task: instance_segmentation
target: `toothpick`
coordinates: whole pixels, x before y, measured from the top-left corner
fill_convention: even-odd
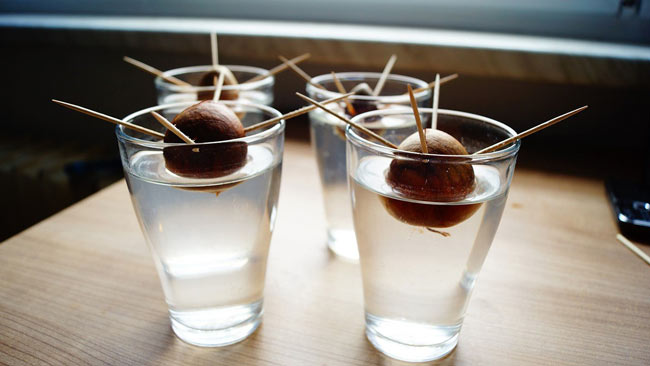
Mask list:
[[[215,70],[216,71],[219,64],[218,55],[218,50],[217,35],[214,31],[210,33],[211,44],[211,48],[212,64]]]
[[[156,120],[177,136],[182,140],[187,143],[190,144],[195,144],[195,142],[164,117],[158,113],[154,111],[150,112]]]
[[[91,116],[97,118],[116,124],[121,125],[127,128],[146,134],[163,139],[164,135],[163,134],[122,120],[88,109],[77,105],[53,99],[52,101],[62,106]]]
[[[649,265],[650,265],[650,256],[649,256],[644,252],[625,237],[621,234],[617,234],[616,236],[617,240],[638,256]]]
[[[413,112],[415,119],[420,140],[422,152],[425,154],[428,154],[428,147],[426,141],[426,137],[425,132],[423,128],[416,100],[411,86],[409,83],[407,87]]]
[[[478,151],[474,153],[474,155],[484,153],[490,152],[496,150],[501,147],[505,146],[515,141],[523,138],[553,125],[574,115],[584,110],[589,107],[586,105],[569,112],[542,123],[521,133]]]
[[[431,127],[433,129],[437,129],[438,106],[439,106],[440,83],[440,75],[436,73],[436,77],[435,79],[434,84],[433,103],[432,108]]]
[[[326,90],[326,88],[319,84],[312,82],[312,77],[310,76],[291,61],[280,55],[278,58],[301,77],[309,84],[321,89]]]
[[[366,92],[369,96],[372,95],[372,90],[366,82],[358,84],[349,91],[357,93],[361,90],[367,91]]]
[[[439,84],[442,85],[457,78],[458,78],[459,74],[456,73],[440,78]],[[435,87],[435,81],[433,81],[426,86],[424,87],[418,88],[414,90],[414,93],[418,93]]]
[[[339,92],[339,93],[343,94],[347,93],[344,87],[336,75],[337,74],[333,71],[332,70],[331,74],[336,87]],[[353,116],[357,113],[356,112],[352,104],[346,99],[344,101],[346,105],[349,114]]]
[[[225,73],[225,77],[228,79],[229,85],[238,85],[238,82],[232,71],[225,66],[221,65],[217,65],[215,69],[216,72],[221,73]]]
[[[398,148],[397,146],[374,132],[358,124],[353,122],[347,118],[336,113],[326,107],[322,104],[298,92],[295,94],[304,100],[314,105],[335,117],[348,124],[354,127],[363,131],[367,134],[373,137],[389,147],[396,149]]]
[[[392,69],[397,59],[397,57],[394,53],[389,59],[382,73],[380,78],[377,83],[372,93],[373,96],[378,96],[383,88],[386,80]]]
[[[256,124],[245,128],[245,133],[258,129],[263,128],[276,123],[283,119],[287,120],[307,113],[319,107],[313,105],[311,106],[306,106],[288,113]],[[354,94],[355,93],[346,93],[346,94],[329,99],[322,102],[323,106],[327,104],[344,99]]]
[[[254,82],[279,73],[289,68],[288,63],[282,62],[281,64],[269,70],[266,73],[258,75],[250,79],[243,82],[243,83],[247,83]],[[304,61],[310,57],[310,53],[306,53],[289,60],[295,65]]]
[[[173,76],[165,75],[162,71],[144,63],[129,57],[125,56],[123,58],[124,61],[133,65],[139,68],[156,76],[160,77],[168,82],[176,85],[181,86],[191,87],[191,84],[188,83]]]
[[[213,82],[215,86],[215,91],[213,97],[213,101],[218,101],[220,97],[225,78],[225,72],[220,72],[218,77],[216,76],[213,77]]]

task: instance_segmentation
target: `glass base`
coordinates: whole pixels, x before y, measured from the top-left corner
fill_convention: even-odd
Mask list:
[[[451,353],[457,345],[461,324],[450,326],[433,326],[404,321],[400,321],[382,318],[366,313],[366,336],[376,349],[388,356],[398,360],[410,362],[423,362],[441,359]]]
[[[203,347],[219,347],[233,344],[245,339],[257,329],[262,320],[263,308],[262,300],[248,305],[189,311],[175,311],[170,309],[170,318],[173,331],[180,339],[190,344]]]
[[[327,229],[327,237],[328,235],[327,243],[328,247],[333,253],[342,258],[351,261],[358,262],[359,256],[354,230],[334,229]]]

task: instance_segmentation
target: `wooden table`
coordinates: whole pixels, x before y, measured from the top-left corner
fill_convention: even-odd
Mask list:
[[[388,365],[403,364],[379,354],[365,338],[359,266],[333,258],[325,248],[324,216],[314,158],[307,143],[287,142],[277,225],[271,247],[267,277],[264,319],[261,328],[245,341],[225,348],[205,349],[185,344],[172,334],[160,284],[133,211],[123,180],[12,238],[0,245],[0,365]],[[515,176],[504,216],[471,301],[456,352],[440,363],[449,365],[650,364],[650,267],[614,240],[616,231],[601,181],[519,170]],[[12,214],[10,207],[4,207],[3,216]]]

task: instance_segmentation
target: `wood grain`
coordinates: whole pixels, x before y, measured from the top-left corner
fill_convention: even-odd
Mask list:
[[[156,272],[134,215],[126,186],[122,181],[0,244],[0,365],[404,365],[379,354],[365,339],[360,274],[357,265],[333,258],[325,248],[324,217],[314,157],[307,143],[287,142],[278,220],[271,248],[267,278],[264,321],[259,330],[241,344],[218,349],[204,349],[185,344],[173,335]],[[457,350],[438,365],[547,365],[606,364],[629,365],[650,364],[650,269],[616,241],[614,225],[601,182],[585,179],[520,170],[516,172],[504,217],[470,303]]]

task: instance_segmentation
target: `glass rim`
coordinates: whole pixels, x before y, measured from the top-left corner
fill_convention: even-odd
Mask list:
[[[494,161],[512,157],[517,154],[521,144],[520,140],[517,140],[505,148],[490,152],[477,155],[472,154],[462,155],[428,154],[398,150],[370,140],[359,135],[353,126],[349,125],[346,128],[346,136],[347,140],[356,145],[365,149],[386,157],[415,160],[432,159],[448,162],[469,163],[479,163]],[[438,114],[448,115],[469,118],[493,125],[506,131],[511,137],[517,134],[512,128],[503,123],[487,117],[476,114],[454,110],[442,109],[438,109]],[[352,118],[353,122],[361,124],[363,118],[381,115],[413,114],[413,109],[406,107],[383,110],[379,110],[362,113]],[[419,113],[433,113],[433,108],[420,108]]]
[[[402,93],[390,95],[371,96],[361,95],[352,95],[347,99],[369,101],[377,101],[385,103],[409,101],[409,96],[407,90]],[[377,80],[381,77],[382,73],[378,72],[340,72],[335,74],[338,79],[342,81],[353,77],[366,79]],[[388,74],[386,81],[394,81],[413,84],[417,86],[415,89],[429,86],[428,83],[420,79],[408,76],[397,74]],[[307,83],[306,90],[309,95],[314,95],[314,91],[325,95],[325,99],[329,99],[341,96],[341,93],[329,90],[321,89]],[[313,83],[317,84],[323,81],[333,81],[332,74],[321,74],[311,79]],[[420,92],[414,94],[416,100],[427,99],[432,91],[429,88]]]
[[[176,92],[198,92],[215,90],[216,86],[182,86],[171,83],[158,76],[154,79],[155,85]],[[250,83],[240,83],[236,85],[223,85],[222,90],[230,90],[245,91],[252,90],[271,85],[274,83],[274,75],[269,75],[264,78]],[[195,66],[190,66],[172,69],[163,72],[163,75],[170,76],[175,76],[187,73],[198,72],[203,72],[214,71],[213,65],[199,65]],[[253,66],[239,65],[221,65],[234,72],[248,72],[259,75],[266,74],[269,70]]]
[[[285,129],[285,120],[283,118],[271,127],[249,136],[234,139],[195,143],[197,147],[209,145],[223,144],[237,142],[253,143],[279,134]],[[145,147],[154,148],[162,148],[174,146],[183,146],[188,144],[184,142],[176,143],[168,143],[141,139],[130,135],[123,131],[128,128],[121,125],[116,125],[116,135],[118,140],[125,141]],[[126,116],[122,121],[130,122],[137,118],[154,111],[158,111],[169,108],[188,107],[199,103],[203,101],[188,101],[184,102],[171,103],[153,106],[132,113]],[[256,108],[272,115],[269,119],[282,116],[282,113],[275,109],[265,105],[253,103],[234,101],[219,101],[229,106],[232,105],[238,105]]]

